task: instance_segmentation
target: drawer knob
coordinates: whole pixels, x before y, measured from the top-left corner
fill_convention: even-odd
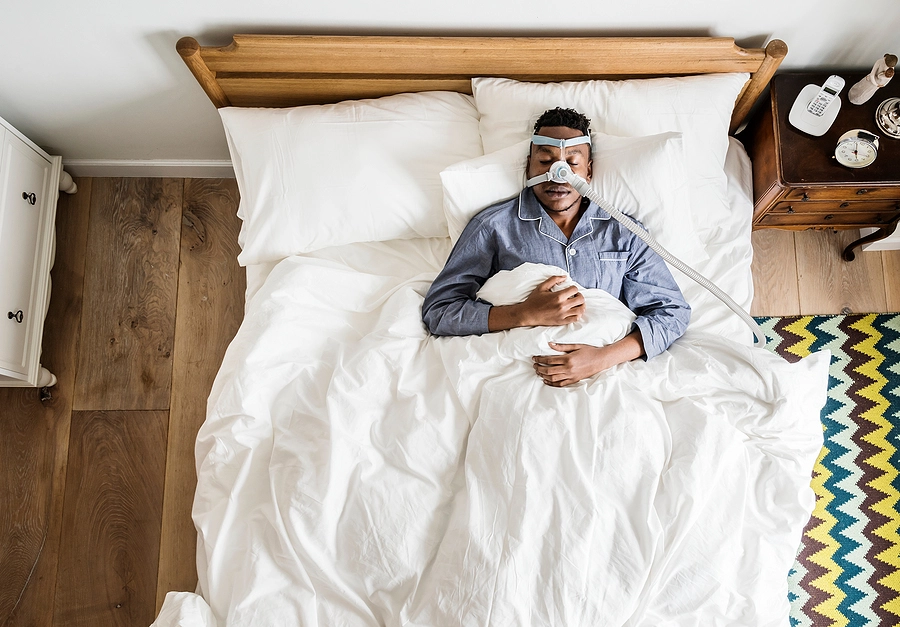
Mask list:
[[[851,204],[848,202],[844,202],[840,204],[841,209],[842,208],[845,208],[849,206]]]
[[[787,211],[788,214],[792,214],[796,212],[795,211],[792,206],[788,206]]]
[[[36,205],[36,196],[33,192],[29,193],[23,192],[22,194],[22,198],[27,201],[32,205]]]
[[[862,195],[867,194],[869,190],[863,188],[856,191],[857,196],[858,195]]]
[[[16,320],[16,322],[21,324],[24,318],[22,310],[18,310],[16,313],[8,312],[8,319],[12,320]]]
[[[804,202],[809,201],[809,197],[807,193],[803,192],[801,200]]]
[[[830,220],[834,218],[833,214],[829,214],[824,217],[825,220]]]

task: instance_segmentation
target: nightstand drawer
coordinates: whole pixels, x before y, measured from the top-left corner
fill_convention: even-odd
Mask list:
[[[795,214],[864,213],[895,213],[900,212],[900,200],[887,200],[870,202],[852,201],[831,200],[827,201],[789,202],[783,201],[775,204],[766,215],[777,214]]]
[[[900,190],[896,187],[887,187],[846,186],[837,188],[791,188],[784,197],[785,200],[805,201],[828,200],[869,200],[896,199],[900,198]]]
[[[843,210],[830,213],[803,213],[799,212],[791,213],[769,211],[756,225],[763,226],[793,228],[799,227],[820,228],[854,228],[863,226],[876,227],[889,224],[900,218],[900,212],[893,210],[887,211],[856,211],[850,212]]]

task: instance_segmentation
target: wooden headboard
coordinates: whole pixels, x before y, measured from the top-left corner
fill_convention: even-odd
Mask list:
[[[478,76],[505,77],[523,81],[544,82],[597,79],[641,78],[727,72],[749,72],[751,76],[736,103],[731,123],[732,133],[740,125],[787,53],[786,43],[774,39],[763,49],[746,49],[735,45],[733,38],[678,37],[646,38],[616,37],[527,38],[511,37],[266,36],[260,35],[234,35],[232,44],[222,47],[204,47],[188,36],[177,41],[177,50],[215,106],[276,107],[331,103],[349,99],[372,98],[400,93],[439,90],[471,93],[470,78]]]

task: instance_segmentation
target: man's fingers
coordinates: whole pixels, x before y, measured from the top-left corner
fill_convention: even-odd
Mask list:
[[[553,292],[556,296],[560,302],[565,302],[571,300],[577,299],[580,295],[577,286],[573,285]],[[582,302],[584,297],[581,297]]]
[[[584,345],[578,344],[566,344],[551,342],[547,343],[555,350],[566,353],[571,352],[578,349]]]
[[[537,289],[541,289],[549,291],[552,287],[561,283],[562,283],[568,279],[565,275],[560,275],[556,276],[552,276],[545,280],[539,285]]]
[[[549,381],[545,378],[542,382],[546,385],[553,387],[565,387],[575,382],[574,380],[569,379],[565,379],[557,381]]]
[[[565,375],[569,369],[562,365],[552,365],[534,364],[534,368],[537,373],[542,376]]]
[[[534,356],[533,360],[537,365],[546,366],[561,365],[565,364],[568,360],[566,355],[541,355],[539,356]]]
[[[572,322],[578,322],[584,314],[584,305],[576,305],[565,312],[563,318],[567,323]]]

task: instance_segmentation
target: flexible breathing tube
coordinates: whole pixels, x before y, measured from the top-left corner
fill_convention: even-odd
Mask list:
[[[545,176],[547,180],[569,183],[579,194],[588,198],[604,210],[617,221],[643,241],[666,261],[710,292],[726,305],[745,322],[754,334],[756,347],[765,347],[767,339],[765,335],[754,319],[727,294],[708,279],[677,258],[661,245],[644,229],[632,219],[608,203],[581,177],[575,174],[565,161],[556,161]]]

